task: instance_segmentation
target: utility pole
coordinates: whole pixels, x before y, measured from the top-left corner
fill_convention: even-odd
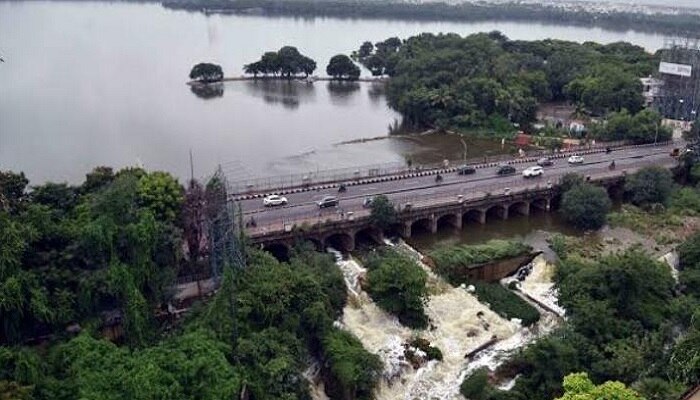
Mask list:
[[[467,145],[463,138],[460,137],[460,140],[464,148],[463,158],[466,163],[467,157]]]

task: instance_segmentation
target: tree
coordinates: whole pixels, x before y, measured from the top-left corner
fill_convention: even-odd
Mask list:
[[[586,373],[574,373],[566,376],[563,381],[564,395],[556,400],[597,400],[601,399],[612,400],[645,400],[641,396],[634,391],[627,388],[622,382],[605,382],[604,384],[597,386],[593,384]]]
[[[393,251],[387,251],[376,255],[367,264],[368,268],[366,289],[380,308],[397,316],[400,322],[412,328],[424,328],[428,321],[424,311],[424,304],[427,294],[426,282],[427,278],[426,272],[411,259]]]
[[[271,74],[274,76],[280,75],[288,79],[299,74],[304,74],[305,78],[314,73],[317,66],[316,62],[312,59],[300,53],[296,47],[289,46],[285,46],[276,52],[265,52],[259,61],[244,65],[244,73],[253,74],[256,78],[258,74],[266,75]]]
[[[204,189],[200,183],[196,180],[192,179],[185,193],[182,212],[185,240],[187,244],[188,256],[191,271],[196,272],[198,263],[203,253],[206,244],[204,242],[205,234],[206,210],[206,201]]]
[[[29,180],[25,177],[24,173],[14,173],[10,171],[4,172],[0,170],[0,210],[16,211],[24,197]]]
[[[86,178],[80,189],[82,193],[90,193],[100,189],[114,180],[115,176],[112,167],[100,166],[94,168],[90,173],[86,174]]]
[[[183,188],[173,176],[166,172],[156,171],[143,176],[138,180],[138,198],[141,205],[152,211],[157,218],[171,223],[176,221],[179,216],[183,199]]]
[[[374,48],[374,47],[373,43],[369,41],[365,41],[360,47],[358,53],[358,57],[361,59],[367,57],[373,52]]]
[[[347,55],[339,54],[331,58],[327,67],[326,68],[326,73],[336,79],[357,80],[360,75],[360,70]]]
[[[223,79],[223,72],[221,66],[216,64],[208,63],[199,63],[194,66],[191,71],[189,75],[190,79],[205,83],[208,83],[220,81]]]
[[[382,365],[379,357],[366,351],[359,340],[350,333],[346,331],[333,328],[323,339],[323,352],[328,364],[332,379],[337,385],[328,385],[327,388],[335,389],[339,393],[331,393],[330,398],[336,398],[367,400],[373,398],[372,392],[375,384],[381,375]]]
[[[655,166],[651,166],[642,168],[637,172],[627,177],[625,184],[625,189],[632,203],[638,206],[647,206],[653,204],[666,204],[673,187],[673,181],[671,172],[666,168]]]
[[[581,229],[592,230],[601,228],[606,223],[606,216],[611,207],[611,202],[605,189],[584,183],[575,186],[563,194],[560,210],[566,221]]]
[[[397,221],[397,213],[393,206],[385,195],[379,195],[374,197],[371,204],[370,223],[379,229],[384,230],[388,229],[393,224]]]

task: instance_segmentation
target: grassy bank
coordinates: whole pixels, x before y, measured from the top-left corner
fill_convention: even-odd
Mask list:
[[[434,263],[434,267],[437,273],[454,285],[465,283],[460,276],[459,271],[465,268],[472,268],[481,264],[498,261],[523,255],[532,251],[531,247],[521,242],[506,240],[492,240],[486,243],[477,245],[461,245],[441,247],[429,253],[430,257]]]

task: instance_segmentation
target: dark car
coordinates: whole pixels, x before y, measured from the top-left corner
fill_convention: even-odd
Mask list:
[[[468,175],[473,174],[477,171],[476,170],[474,167],[466,165],[464,165],[457,168],[457,173],[460,175]]]
[[[333,207],[338,205],[339,201],[335,196],[324,196],[321,200],[317,202],[319,208],[324,208]]]
[[[553,165],[553,161],[549,158],[547,157],[543,157],[539,159],[538,158],[537,165],[540,166],[544,167],[547,166],[551,166]]]
[[[500,165],[497,171],[498,176],[499,175],[507,175],[514,174],[516,171],[515,167],[514,167],[510,165]]]

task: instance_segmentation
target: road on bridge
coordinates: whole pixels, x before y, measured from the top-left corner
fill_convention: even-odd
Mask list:
[[[248,221],[253,217],[259,228],[268,226],[299,222],[312,219],[321,220],[337,216],[341,212],[363,212],[363,198],[382,194],[386,195],[393,204],[402,206],[407,203],[416,203],[427,199],[461,195],[468,197],[471,193],[482,192],[496,193],[508,187],[539,184],[544,187],[548,181],[555,183],[565,173],[572,172],[584,175],[606,169],[614,159],[617,171],[651,165],[669,165],[673,160],[669,153],[675,147],[679,147],[678,143],[666,143],[655,146],[618,148],[609,153],[602,152],[585,155],[583,164],[569,164],[566,158],[555,159],[553,166],[545,167],[543,176],[536,178],[526,179],[522,177],[522,170],[536,163],[512,164],[516,169],[515,175],[499,176],[496,172],[499,167],[479,168],[472,175],[459,175],[455,172],[442,174],[444,180],[438,184],[435,179],[435,175],[424,176],[349,186],[344,193],[339,193],[337,189],[314,190],[286,195],[289,205],[278,207],[264,207],[261,199],[240,200],[244,221]],[[326,195],[336,196],[339,200],[339,207],[320,209],[316,202]]]

